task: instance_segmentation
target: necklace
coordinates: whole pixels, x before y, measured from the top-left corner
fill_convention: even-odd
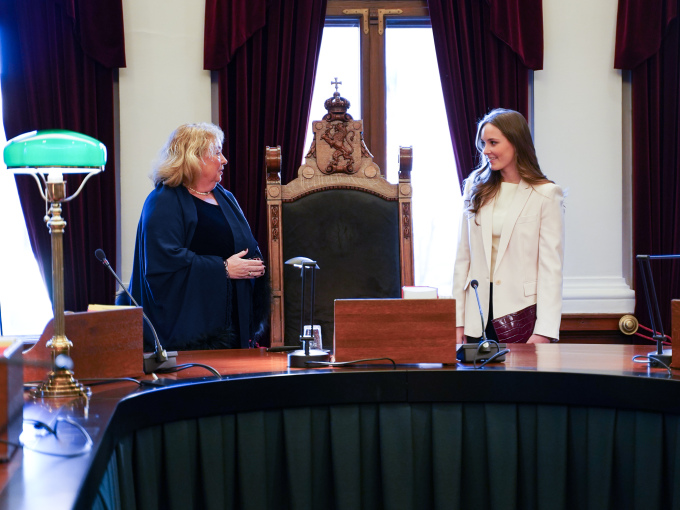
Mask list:
[[[196,194],[203,196],[209,196],[212,192],[212,190],[208,192],[201,192],[194,189],[190,187],[185,185],[187,189]]]

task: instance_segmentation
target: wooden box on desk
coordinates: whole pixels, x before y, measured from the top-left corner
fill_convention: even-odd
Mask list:
[[[425,363],[456,363],[455,299],[352,299],[335,301],[334,348],[334,357],[336,361],[349,361],[359,359],[388,357],[400,364]]]
[[[136,377],[143,374],[143,321],[142,308],[134,307],[100,311],[70,313],[65,315],[65,334],[73,344],[70,354],[74,364],[74,372],[76,379],[123,377]],[[24,353],[24,359],[31,361],[51,363],[51,350],[45,346],[54,334],[53,321],[49,321],[36,345]],[[50,369],[33,366],[24,369],[24,381],[39,381],[45,378]]]
[[[12,443],[17,444],[22,430],[23,414],[23,373],[21,361],[23,342],[17,339],[5,346],[3,341],[0,347],[2,350],[0,364],[0,438],[4,442],[0,442],[0,462],[8,461],[16,448]]]

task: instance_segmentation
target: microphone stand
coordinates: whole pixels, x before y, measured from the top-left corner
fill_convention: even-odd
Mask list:
[[[656,352],[652,352],[648,356],[652,364],[662,364],[670,368],[672,361],[672,350],[663,350],[663,343],[665,338],[659,305],[656,293],[651,269],[650,260],[655,259],[663,260],[676,259],[680,259],[680,255],[637,255],[636,257],[640,271],[644,294],[651,325],[653,339],[656,340],[657,346]],[[657,331],[657,320],[659,327],[659,331]]]
[[[485,326],[483,314],[483,310],[481,304],[478,293],[478,283],[476,280],[472,280],[470,284],[475,292],[477,302],[480,315],[482,331],[482,337],[481,335],[482,341],[479,343],[485,343],[488,348],[488,342],[486,336],[485,330]]]
[[[481,322],[482,332],[481,339],[476,345],[472,344],[464,344],[457,350],[457,358],[460,362],[467,363],[475,363],[478,361],[485,361],[484,365],[489,362],[501,362],[505,361],[505,353],[501,352],[501,349],[505,349],[506,344],[500,344],[493,340],[489,341],[486,337],[483,313],[478,293],[478,280],[471,280],[470,284],[475,291]],[[479,358],[480,353],[489,356],[485,358]],[[495,345],[495,351],[494,353],[490,343]]]
[[[296,368],[308,368],[307,362],[327,362],[330,358],[329,352],[319,348],[312,350],[311,345],[314,340],[314,301],[315,289],[314,274],[318,266],[316,262],[305,257],[297,257],[286,261],[286,264],[301,268],[301,279],[302,283],[301,294],[300,339],[302,349],[296,350],[288,354],[288,366]],[[305,307],[306,301],[305,296],[306,280],[305,276],[308,269],[311,271],[310,292],[310,330],[309,335],[305,334]]]
[[[142,311],[144,321],[149,327],[154,337],[155,343],[155,351],[152,353],[143,353],[143,368],[145,374],[153,373],[160,370],[166,370],[176,368],[177,364],[176,359],[177,355],[177,351],[172,351],[168,352],[163,348],[153,325],[144,312]],[[108,261],[103,250],[97,248],[95,255],[111,273],[130,300],[136,307],[140,306],[129,292]]]

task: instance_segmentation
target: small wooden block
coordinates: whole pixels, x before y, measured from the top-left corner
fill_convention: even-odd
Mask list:
[[[399,364],[430,363],[456,363],[456,345],[455,300],[451,299],[351,299],[353,300],[335,300],[335,322],[334,357],[336,361],[349,361],[359,359],[387,357]]]
[[[4,359],[0,359],[0,439],[15,444],[19,443],[19,436],[22,430],[23,414],[23,374],[21,360],[23,343],[20,339],[7,346],[0,355]],[[3,442],[0,445],[0,462],[8,461],[17,447]]]

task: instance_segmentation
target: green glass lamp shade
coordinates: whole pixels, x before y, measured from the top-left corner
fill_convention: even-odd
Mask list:
[[[54,169],[61,173],[89,173],[98,169],[103,170],[107,160],[107,150],[104,144],[93,138],[83,134],[66,130],[44,130],[30,132],[18,136],[10,140],[5,147],[3,154],[6,166],[15,173],[44,173],[49,169]]]

